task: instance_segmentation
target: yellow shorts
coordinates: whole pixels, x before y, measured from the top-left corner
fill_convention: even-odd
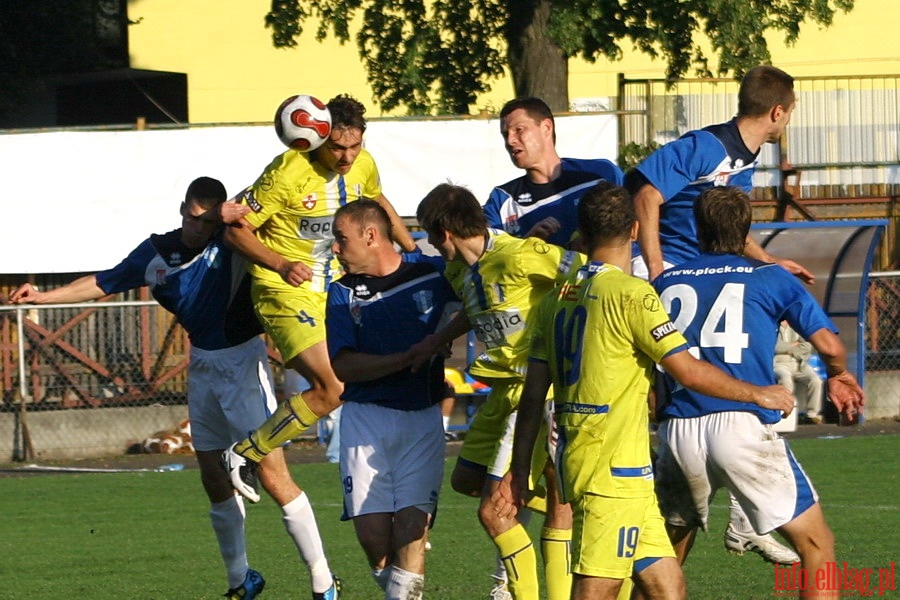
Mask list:
[[[251,292],[252,299],[258,318],[268,334],[276,345],[286,363],[305,350],[326,339],[325,324],[325,313],[327,293],[311,291],[302,285],[298,288],[287,290],[272,288],[254,279],[252,283]]]
[[[624,579],[632,577],[636,561],[649,558],[675,557],[675,553],[667,535],[664,522],[659,510],[655,494],[637,498],[616,498],[591,494],[586,494],[572,502],[574,522],[572,552],[572,572],[585,576]]]
[[[478,467],[486,467],[488,477],[500,479],[509,471],[517,410],[524,386],[522,380],[515,378],[486,380],[491,386],[491,391],[485,401],[478,409],[465,436],[459,457],[460,461]],[[532,458],[532,482],[538,481],[549,458],[546,445],[542,441],[547,438],[546,419],[542,425]]]

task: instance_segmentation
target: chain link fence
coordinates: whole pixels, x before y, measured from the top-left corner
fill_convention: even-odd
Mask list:
[[[141,450],[141,442],[159,432],[174,428],[187,416],[186,398],[189,349],[188,338],[169,313],[152,301],[134,301],[45,306],[0,306],[0,365],[4,391],[0,412],[0,462],[40,458],[76,458]],[[900,272],[872,273],[869,284],[866,318],[866,386],[869,399],[869,417],[897,417],[900,404]],[[280,398],[284,379],[276,350],[270,352]]]

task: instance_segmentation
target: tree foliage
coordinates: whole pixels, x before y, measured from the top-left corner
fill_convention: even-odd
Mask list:
[[[376,98],[386,111],[404,105],[411,114],[438,113],[468,113],[478,94],[487,91],[507,66],[511,72],[516,95],[540,95],[556,110],[568,109],[567,91],[558,83],[566,79],[566,58],[581,57],[590,61],[621,58],[625,44],[666,62],[666,77],[672,80],[688,75],[739,77],[751,67],[771,61],[766,34],[781,34],[787,46],[797,41],[801,22],[830,25],[836,11],[851,11],[854,0],[594,0],[275,0],[266,19],[276,47],[296,47],[305,22],[312,17],[320,20],[314,36],[320,40],[331,34],[344,43],[351,39],[350,23],[360,10],[363,25],[356,35],[356,42]],[[702,40],[707,39],[713,55],[704,52]]]

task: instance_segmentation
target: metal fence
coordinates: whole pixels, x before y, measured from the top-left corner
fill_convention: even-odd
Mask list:
[[[128,421],[129,432],[111,437],[135,442],[154,433],[160,426],[142,416],[148,408],[165,406],[183,409],[186,405],[186,380],[189,345],[185,334],[168,313],[152,301],[142,302],[103,302],[74,305],[32,306],[0,306],[0,367],[5,390],[0,408],[0,423],[5,419],[7,426],[0,425],[0,453],[0,461],[48,455],[40,440],[54,440],[63,435],[77,437],[60,446],[62,453],[74,457],[91,454],[96,445],[125,451],[126,442],[108,443],[110,433],[98,431],[109,422],[100,416],[113,411]],[[897,415],[900,369],[900,272],[872,273],[868,293],[868,307],[866,317],[867,389],[871,404],[887,404],[889,416]],[[277,382],[284,381],[277,353],[271,354]]]

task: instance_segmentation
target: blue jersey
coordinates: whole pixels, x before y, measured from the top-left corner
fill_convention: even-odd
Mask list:
[[[620,186],[623,181],[622,171],[613,163],[604,159],[580,159],[562,158],[561,175],[551,182],[542,184],[534,183],[526,176],[522,176],[493,189],[484,207],[489,227],[501,229],[517,237],[524,237],[535,224],[548,217],[555,217],[563,226],[546,241],[566,248],[577,229],[577,207],[579,199],[585,191],[604,180]]]
[[[758,154],[747,149],[734,120],[725,123],[690,132],[654,152],[636,167],[636,182],[630,182],[633,174],[629,174],[629,186],[635,193],[642,183],[649,183],[659,190],[663,198],[659,219],[660,244],[664,261],[677,265],[700,254],[693,209],[694,203],[705,190],[715,186],[734,186],[750,192]]]
[[[734,255],[713,255],[705,254],[663,272],[653,283],[674,324],[686,337],[694,355],[718,367],[735,378],[760,386],[775,385],[773,368],[774,352],[780,321],[785,320],[805,339],[823,328],[836,332],[836,328],[813,297],[796,278],[780,266]],[[672,393],[669,404],[662,409],[664,417],[694,417],[723,411],[746,411],[755,413],[763,423],[777,423],[781,417],[780,411],[764,409],[754,404],[713,398],[681,387],[670,376],[665,377]]]
[[[181,242],[181,229],[158,235],[153,235],[142,243],[114,268],[96,274],[97,285],[107,294],[118,293],[147,285],[159,304],[172,313],[187,332],[193,346],[206,350],[217,350],[238,345],[263,331],[254,313],[250,297],[246,262],[241,256],[224,245],[221,230],[203,249],[190,249]]]
[[[436,330],[447,308],[459,302],[443,273],[443,259],[415,254],[404,256],[404,260],[395,272],[383,277],[347,274],[329,286],[326,314],[326,324],[328,351],[332,359],[344,349],[359,353],[383,355],[405,351]],[[420,410],[440,401],[445,395],[443,358],[439,356],[413,374],[408,368],[371,381],[345,383],[342,399],[347,402],[372,403],[399,410]]]

